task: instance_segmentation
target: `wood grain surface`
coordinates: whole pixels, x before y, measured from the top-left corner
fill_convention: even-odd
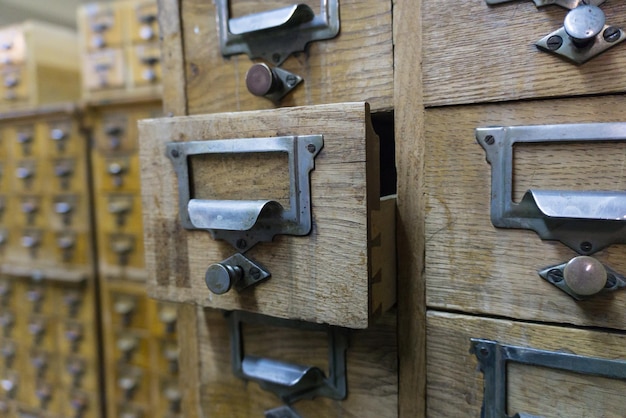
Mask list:
[[[393,213],[388,216],[380,210],[379,178],[374,180],[369,172],[377,173],[378,156],[377,139],[370,126],[368,109],[365,103],[344,104],[304,108],[289,108],[266,111],[229,113],[140,122],[140,144],[147,265],[151,275],[150,292],[154,297],[179,302],[191,302],[224,309],[244,309],[276,316],[359,328],[367,326],[371,313],[379,309],[370,305],[370,279],[379,273],[371,270],[373,257],[370,251],[379,237],[370,237],[370,228],[373,216],[380,216],[378,231],[393,234]],[[260,262],[272,273],[272,278],[261,285],[240,294],[234,291],[217,297],[206,289],[204,278],[207,267],[232,255],[236,250],[224,241],[214,241],[206,231],[185,231],[179,225],[178,208],[178,187],[172,164],[165,156],[165,144],[172,141],[202,140],[293,135],[324,134],[324,146],[315,162],[315,169],[311,174],[313,229],[309,237],[277,236],[272,243],[261,243],[247,252],[247,256]],[[189,258],[179,258],[175,247],[168,249],[167,242],[186,236]],[[273,177],[257,178],[259,183],[273,184]],[[256,166],[246,166],[242,174],[256,173]],[[383,277],[384,282],[393,284],[395,278]],[[239,173],[233,173],[227,178],[234,182]],[[385,204],[381,209],[393,212],[393,207]],[[188,267],[190,274],[181,275]]]
[[[618,45],[580,66],[572,64],[554,55],[540,51],[533,45],[537,40],[562,27],[567,10],[555,5],[539,8],[529,1],[511,1],[498,6],[488,6],[484,0],[461,1],[449,0],[429,0],[424,2],[423,17],[423,69],[424,99],[427,106],[432,106],[538,98],[543,98],[617,92],[621,92],[626,81],[624,44]],[[626,22],[626,4],[618,1],[608,1],[601,6],[606,16],[607,24],[623,27]],[[417,59],[413,65],[420,65]]]
[[[396,349],[395,314],[391,312],[382,316],[370,329],[351,331],[347,359],[348,397],[343,401],[336,401],[326,398],[319,398],[297,402],[294,407],[304,417],[334,417],[338,418],[374,417],[389,418],[397,416],[397,354]],[[203,416],[243,418],[262,416],[264,411],[281,405],[282,401],[273,394],[263,391],[257,383],[240,380],[231,373],[229,331],[221,312],[209,309],[199,311],[199,326],[198,330],[201,404]],[[275,359],[317,366],[324,370],[328,369],[328,355],[325,335],[321,333],[260,326],[245,326],[243,335],[247,354],[265,355]]]
[[[398,336],[399,386],[399,416],[403,418],[424,417],[426,405],[425,334],[425,318],[424,251],[424,228],[425,206],[423,197],[424,189],[424,154],[426,145],[424,133],[424,109],[420,60],[423,46],[422,37],[422,0],[399,0],[394,2],[394,113],[397,178],[398,184],[397,247],[398,267]]]
[[[550,326],[429,311],[427,320],[428,336],[427,344],[428,398],[428,417],[480,417],[483,399],[483,375],[479,370],[475,355],[469,353],[470,338],[480,338],[498,341],[505,344],[600,358],[622,360],[626,357],[626,334],[592,330]],[[579,374],[510,363],[507,368],[507,416],[522,412],[547,418],[566,417],[624,417],[623,393],[626,388],[626,381]]]
[[[475,141],[474,129],[479,126],[622,121],[622,110],[626,102],[622,96],[601,97],[430,109],[426,113],[426,195],[426,268],[427,302],[430,308],[476,313],[539,321],[565,323],[620,329],[626,328],[626,318],[623,307],[626,300],[626,292],[603,293],[583,302],[578,302],[537,275],[539,269],[569,261],[576,253],[558,242],[543,241],[532,231],[494,228],[490,220],[491,166],[486,162],[484,149]],[[515,199],[530,187],[541,189],[556,187],[568,190],[624,190],[623,170],[626,154],[626,146],[600,144],[592,146],[578,143],[565,145],[517,147],[515,151]],[[626,271],[625,245],[614,245],[593,256],[622,274]]]
[[[282,100],[280,106],[295,106],[354,101],[368,101],[374,111],[391,109],[393,97],[393,51],[391,27],[391,1],[372,1],[342,0],[340,4],[340,35],[334,39],[311,43],[305,52],[289,58],[281,67],[304,78],[304,82]],[[175,57],[175,52],[167,53],[171,62],[185,62],[185,68],[187,108],[190,114],[275,108],[274,104],[267,99],[254,96],[246,90],[245,75],[253,63],[245,54],[224,58],[220,53],[215,6],[212,2],[193,0],[181,1],[182,22],[183,58]],[[259,2],[250,0],[231,1],[234,16],[238,16],[293,4],[284,0],[265,2],[259,8]],[[319,14],[319,2],[313,2],[313,9]]]

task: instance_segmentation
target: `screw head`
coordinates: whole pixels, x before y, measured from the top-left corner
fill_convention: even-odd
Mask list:
[[[559,36],[558,35],[554,35],[550,37],[549,37],[547,41],[547,46],[549,50],[553,51],[557,50],[561,47],[563,43],[563,39]]]
[[[241,250],[241,249],[245,249],[247,247],[247,243],[245,239],[238,239],[236,242],[236,247]]]
[[[585,241],[580,244],[580,248],[583,252],[587,253],[591,251],[593,247],[591,243]]]
[[[608,27],[608,28],[604,30],[603,35],[604,40],[607,42],[611,43],[617,41],[621,36],[621,31],[619,28],[615,27]]]
[[[311,153],[315,153],[317,149],[315,145],[313,144],[308,144],[307,146],[307,150]]]
[[[178,158],[180,155],[179,151],[176,149],[172,149],[170,153],[170,155],[174,158]]]
[[[292,87],[296,85],[298,80],[297,81],[297,77],[294,75],[288,75],[286,78],[286,82],[289,87]]]
[[[253,267],[251,268],[250,268],[248,273],[252,278],[253,280],[257,280],[260,278],[261,274],[260,270],[258,268],[254,267]]]
[[[489,145],[493,145],[495,143],[495,139],[493,135],[487,135],[485,138],[485,143]]]

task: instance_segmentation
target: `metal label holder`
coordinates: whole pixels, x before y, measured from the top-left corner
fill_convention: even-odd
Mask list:
[[[507,411],[507,363],[512,362],[526,365],[537,366],[583,374],[622,380],[626,380],[626,361],[596,358],[567,353],[555,352],[530,348],[508,345],[494,341],[484,339],[472,338],[471,343],[470,353],[476,355],[480,369],[484,375],[484,397],[481,418],[508,418]],[[524,413],[518,413],[512,418],[542,418],[537,416]]]

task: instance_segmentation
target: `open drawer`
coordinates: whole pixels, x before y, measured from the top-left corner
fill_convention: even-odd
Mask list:
[[[141,172],[145,243],[150,295],[159,299],[177,302],[192,302],[202,306],[230,310],[244,310],[284,318],[304,320],[354,328],[366,328],[374,316],[385,311],[395,303],[395,198],[380,198],[379,142],[370,120],[369,107],[365,102],[146,120],[139,123]]]

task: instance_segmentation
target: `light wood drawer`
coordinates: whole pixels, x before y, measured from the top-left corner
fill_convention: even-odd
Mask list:
[[[524,1],[512,1],[491,7],[483,0],[460,2],[452,0],[426,0],[423,5],[422,13],[423,19],[423,89],[425,106],[432,106],[538,98],[587,95],[602,93],[621,92],[626,81],[624,44],[619,44],[581,65],[575,65],[555,55],[541,51],[533,44],[563,26],[568,10],[553,4],[546,7],[536,8],[534,2]],[[607,1],[600,6],[606,17],[606,24],[623,28],[626,17],[626,4],[618,1]]]
[[[374,110],[391,109],[393,93],[393,53],[391,7],[391,1],[363,0],[341,0],[340,5],[340,31],[336,38],[312,42],[307,46],[306,51],[291,56],[279,67],[303,78],[303,82],[281,100],[281,106],[294,106],[355,101],[368,101]],[[181,3],[181,33],[180,38],[184,40],[182,48],[167,50],[172,52],[165,57],[164,66],[182,70],[177,65],[184,63],[185,81],[184,90],[189,114],[196,114],[232,111],[265,109],[277,107],[272,101],[252,95],[246,87],[246,73],[255,62],[266,62],[259,59],[252,60],[245,55],[223,56],[220,49],[216,3],[199,0],[192,0]],[[293,5],[292,1],[280,0],[261,3],[249,0],[230,0],[230,6],[233,18],[262,12]],[[306,2],[320,18],[321,5],[329,2],[310,0]],[[160,16],[162,28],[171,26],[171,16]],[[269,52],[267,58],[267,64],[274,66],[273,57],[281,54]],[[301,35],[294,32],[293,39]],[[165,101],[170,100],[166,92]],[[214,100],[216,94],[221,100]]]
[[[622,109],[626,102],[622,96],[600,97],[427,109],[425,118],[426,136],[429,145],[425,154],[426,244],[426,261],[425,272],[428,306],[435,309],[459,311],[555,323],[563,323],[621,329],[626,329],[624,310],[626,294],[623,290],[601,293],[579,302],[538,275],[539,270],[567,262],[579,254],[558,241],[543,241],[531,230],[495,228],[492,223],[490,212],[492,189],[492,164],[486,161],[485,151],[477,141],[475,131],[477,127],[623,121]],[[513,148],[513,163],[509,173],[497,171],[496,175],[512,183],[512,196],[502,197],[518,203],[528,189],[589,192],[594,190],[623,191],[626,185],[621,174],[626,152],[626,143],[622,141],[610,142],[516,144]],[[622,275],[626,273],[625,245],[613,244],[592,256]],[[549,133],[547,140],[559,136]],[[591,113],[589,109],[604,109]]]
[[[395,303],[395,198],[380,200],[379,141],[372,128],[368,106],[364,102],[309,107],[220,114],[141,121],[139,125],[142,174],[142,192],[147,264],[150,294],[159,299],[180,302],[191,302],[214,308],[247,310],[280,317],[327,323],[355,328],[366,328],[370,321]],[[209,202],[272,200],[287,208],[310,208],[312,223],[310,232],[299,232],[301,236],[277,235],[272,242],[261,242],[253,247],[253,232],[227,242],[213,239],[207,231],[182,228],[178,198],[186,193],[179,189],[173,163],[167,156],[167,144],[177,142],[182,146],[179,156],[183,162],[186,141],[228,140],[238,138],[267,138],[247,141],[261,146],[255,151],[189,156],[191,170],[193,198]],[[240,252],[271,273],[271,278],[253,288],[213,295],[207,288],[204,275],[210,266]],[[323,135],[323,144],[297,144],[295,137],[285,138],[286,149],[263,152],[263,143],[274,143],[268,138],[285,135]],[[304,168],[306,162],[296,162],[296,153],[305,153],[300,161],[313,158],[314,168],[310,173],[310,204],[297,199],[305,195],[309,177]],[[247,266],[243,275],[254,279],[253,266]],[[181,210],[186,210],[188,202],[181,202]],[[288,153],[289,146],[299,150]],[[302,209],[304,219],[308,210]]]
[[[137,86],[146,85],[150,85],[161,82],[162,75],[161,58],[160,48],[158,43],[151,43],[149,44],[136,45],[129,47],[129,61],[131,69],[130,73],[132,85]]]
[[[126,8],[123,2],[116,3],[96,2],[90,4],[84,5],[78,8],[78,24],[79,30],[83,44],[81,49],[92,50],[121,46],[125,37],[124,23]]]
[[[156,1],[152,0],[144,1],[138,0],[130,4],[127,12],[128,20],[128,36],[132,44],[158,41],[159,37],[158,19],[158,6]]]
[[[125,84],[125,63],[123,49],[119,48],[110,48],[92,52],[83,56],[83,86],[85,90],[101,90],[123,88]]]
[[[548,417],[567,416],[589,416],[622,417],[624,412],[622,395],[626,387],[624,376],[618,377],[618,367],[614,367],[615,378],[596,376],[571,371],[569,363],[561,357],[573,354],[586,357],[579,363],[594,371],[592,357],[621,363],[619,369],[623,374],[624,366],[626,336],[622,333],[560,327],[437,312],[430,311],[427,318],[427,405],[429,417],[473,416],[513,416],[517,413]],[[484,394],[484,387],[487,383],[478,367],[477,354],[485,357],[484,364],[491,365],[508,356],[500,355],[506,348],[494,349],[493,345],[476,346],[476,355],[469,352],[471,338],[493,341],[509,347],[508,354],[514,353],[514,358],[493,371],[496,375],[504,369],[504,381],[492,386],[501,395],[505,405],[498,415],[491,407],[481,415],[481,408],[484,398],[490,399],[489,405],[499,404],[490,393]],[[529,350],[547,351],[551,354],[542,354],[551,364],[540,366],[529,364],[523,364],[515,358],[531,359]],[[610,363],[604,370],[611,371]]]

